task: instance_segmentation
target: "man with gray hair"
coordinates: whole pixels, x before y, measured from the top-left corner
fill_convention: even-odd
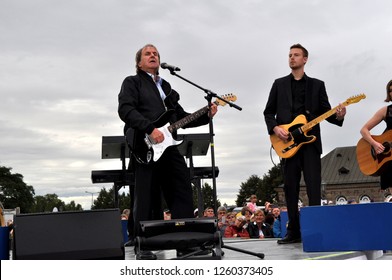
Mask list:
[[[147,150],[145,141],[146,136],[153,145],[161,143],[167,138],[169,138],[169,134],[164,135],[163,125],[181,120],[189,115],[179,103],[180,97],[167,81],[159,77],[160,55],[155,45],[147,44],[136,53],[136,75],[127,77],[123,81],[118,98],[118,115],[125,124],[124,132],[127,136],[128,144],[133,155],[133,165],[135,176],[135,185],[133,210],[134,224],[134,237],[140,235],[141,231],[140,221],[163,219],[163,212],[161,208],[161,192],[164,197],[173,218],[191,218],[193,214],[193,206],[192,191],[189,173],[186,163],[175,145],[167,147],[159,159],[153,161],[147,152],[144,158],[134,156]],[[188,123],[185,127],[194,127],[210,123],[208,119],[217,113],[217,105],[213,104],[206,113]],[[150,252],[143,252],[136,258],[141,259],[152,259],[157,257]],[[165,123],[161,124],[164,119]]]

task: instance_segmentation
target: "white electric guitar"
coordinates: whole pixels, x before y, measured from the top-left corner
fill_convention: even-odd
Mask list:
[[[172,124],[168,122],[170,115],[175,111],[171,110],[168,110],[152,123],[164,134],[164,141],[160,143],[155,143],[148,134],[144,134],[142,137],[132,129],[128,129],[126,136],[128,143],[135,143],[129,147],[131,148],[132,154],[138,162],[147,164],[158,161],[166,149],[171,146],[175,146],[180,144],[184,141],[178,141],[173,138],[172,133],[200,117],[208,112],[208,105],[202,108],[184,118]],[[221,96],[225,101],[236,101],[236,96],[232,94],[228,94]],[[219,99],[215,99],[214,104],[223,106],[227,104],[227,103]],[[129,141],[133,139],[135,141]]]

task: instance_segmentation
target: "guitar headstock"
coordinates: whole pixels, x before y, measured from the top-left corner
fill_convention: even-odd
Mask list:
[[[355,96],[353,96],[351,97],[346,100],[347,105],[348,104],[351,104],[359,102],[361,100],[366,98],[366,95],[363,93]]]
[[[233,102],[237,100],[237,98],[234,94],[230,93],[228,94],[223,95],[220,97],[224,99],[225,100],[217,99],[216,99],[215,103],[218,105],[225,106],[227,104],[224,100],[228,101]]]

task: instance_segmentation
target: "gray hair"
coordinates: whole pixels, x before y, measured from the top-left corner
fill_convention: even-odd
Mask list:
[[[148,47],[152,47],[156,49],[158,53],[158,57],[160,60],[160,55],[158,49],[152,44],[146,44],[146,45],[139,49],[136,54],[135,59],[136,65],[135,65],[137,73],[139,73],[140,69],[138,65],[140,63],[142,55],[142,51],[146,48]]]

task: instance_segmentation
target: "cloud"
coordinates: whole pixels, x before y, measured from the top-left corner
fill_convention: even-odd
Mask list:
[[[55,193],[65,200],[74,198],[87,209],[91,203],[91,196],[84,191],[99,191],[103,185],[92,185],[90,177],[92,170],[121,168],[120,160],[101,160],[101,136],[121,135],[123,125],[117,115],[117,97],[122,81],[126,76],[134,74],[134,54],[146,43],[154,43],[161,53],[162,61],[179,66],[182,70],[179,74],[195,83],[220,95],[232,92],[237,96],[236,104],[241,107],[241,112],[228,106],[221,107],[214,121],[216,165],[221,169],[216,183],[220,202],[234,203],[241,183],[254,174],[261,176],[272,168],[270,145],[262,114],[273,80],[288,74],[287,57],[290,45],[300,42],[310,50],[310,56],[306,71],[308,75],[325,81],[332,107],[361,91],[367,94],[366,99],[349,107],[344,127],[340,128],[326,123],[321,124],[325,154],[336,147],[356,145],[359,138],[359,128],[384,104],[385,86],[390,79],[391,43],[392,24],[389,13],[392,4],[386,1],[359,2],[351,0],[341,1],[237,1],[232,0],[218,1],[201,0],[184,2],[176,0],[158,1],[47,1],[5,0],[0,11],[2,42],[0,46],[0,93],[0,163],[25,176],[26,183],[32,185],[38,194]],[[172,75],[165,69],[160,72],[181,95],[181,103],[187,111],[192,112],[205,105],[204,92]],[[195,159],[195,165],[204,166],[211,164],[210,153],[204,157]],[[208,126],[186,130],[179,133],[208,133]]]

